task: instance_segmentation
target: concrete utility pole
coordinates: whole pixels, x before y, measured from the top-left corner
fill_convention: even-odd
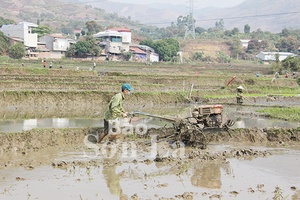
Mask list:
[[[194,0],[189,0],[189,13],[187,22],[185,35],[184,39],[186,39],[190,34],[194,40],[195,38],[195,25],[193,17],[194,7]]]

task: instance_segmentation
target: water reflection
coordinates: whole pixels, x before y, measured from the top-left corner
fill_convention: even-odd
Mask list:
[[[195,165],[194,172],[194,173],[191,178],[191,181],[192,185],[199,187],[209,188],[213,189],[217,189],[221,188],[221,164],[218,162],[208,162],[204,163],[200,163],[197,165]]]
[[[40,118],[26,119],[4,120],[0,121],[0,132],[20,132],[24,130],[29,130],[35,128],[66,128],[89,127],[103,127],[103,119],[99,118],[80,118],[56,117],[54,118]],[[231,128],[251,128],[255,127],[259,128],[272,127],[282,127],[295,128],[299,125],[297,123],[280,120],[266,118],[262,116],[255,112],[258,108],[249,106],[241,106],[223,105],[223,122],[229,119],[229,118],[236,121],[235,125]],[[150,108],[141,108],[141,111],[146,112],[157,115],[161,115],[177,117],[182,118],[191,116],[191,111],[198,105],[182,105],[180,106],[157,106]],[[172,124],[163,120],[143,116],[139,116],[132,121],[139,120],[139,123],[145,123],[149,127],[159,127],[167,125],[172,126]],[[129,108],[128,110],[134,110]]]
[[[32,119],[20,120],[22,119],[14,120],[0,121],[0,132],[4,133],[13,132],[19,132],[36,128],[68,128],[89,127],[99,127],[103,126],[103,120],[98,118],[94,119],[81,118],[77,119],[59,118],[46,118],[44,119]]]
[[[263,116],[256,112],[259,108],[255,107],[247,106],[224,106],[223,116],[223,120],[225,121],[229,118],[236,121],[235,125],[231,128],[254,128],[254,127],[258,128],[275,127],[280,127],[295,128],[299,125],[295,122],[290,122],[282,120],[267,118]]]
[[[192,185],[202,188],[216,189],[220,189],[222,185],[221,169],[222,169],[228,174],[230,174],[230,165],[227,163],[222,162],[218,161],[208,161],[206,162],[198,162],[194,164],[193,173],[191,177],[191,181]]]
[[[102,172],[108,188],[111,194],[118,196],[121,196],[122,194],[122,189],[120,185],[120,181],[121,177],[119,173],[118,175],[116,172],[117,165],[115,164],[106,164],[103,166],[103,170]],[[114,158],[115,162],[118,162],[118,159]],[[109,159],[110,161],[114,163],[113,160]]]

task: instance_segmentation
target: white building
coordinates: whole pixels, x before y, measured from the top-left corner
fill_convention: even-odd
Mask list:
[[[60,58],[65,55],[65,53],[71,45],[71,44],[76,42],[70,39],[69,39],[61,34],[48,34],[50,35],[46,35],[39,38],[39,42],[45,44],[45,48],[51,51],[51,55],[46,56],[48,57],[55,58]]]
[[[250,40],[240,40],[241,44],[243,48],[248,48],[248,45]]]
[[[116,31],[111,31],[107,30],[107,31],[96,33],[98,34],[93,34],[95,35],[93,36],[101,41],[100,45],[104,48],[105,52],[105,54],[119,54],[123,51],[122,38],[122,34]]]
[[[119,54],[123,52],[127,52],[129,51],[129,47],[131,43],[131,32],[129,29],[123,28],[111,28],[107,30],[93,35],[93,36],[101,41],[101,45],[105,50],[105,54]]]
[[[276,55],[278,55],[279,62],[280,61],[281,61],[285,59],[290,56],[294,57],[295,55],[296,57],[296,54],[287,52],[260,52],[260,53],[256,55],[256,59],[257,58],[263,61],[276,61]]]
[[[3,25],[0,29],[5,35],[9,37],[18,38],[22,39],[25,46],[25,47],[32,48],[36,48],[37,46],[38,37],[37,33],[32,33],[32,28],[37,27],[38,27],[38,25],[33,23],[27,22],[21,22],[17,24],[15,24]]]
[[[107,30],[112,31],[116,31],[122,34],[122,42],[124,43],[126,43],[130,44],[131,42],[131,30],[130,30],[126,28],[110,28]]]

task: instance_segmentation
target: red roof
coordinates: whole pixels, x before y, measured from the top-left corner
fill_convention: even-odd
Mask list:
[[[132,31],[126,28],[120,28],[114,27],[116,28],[110,28],[107,30],[112,30],[120,32],[130,32]]]
[[[146,52],[137,47],[130,47],[130,51],[131,51],[138,54],[148,54]]]

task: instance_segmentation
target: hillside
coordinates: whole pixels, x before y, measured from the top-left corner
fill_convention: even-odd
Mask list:
[[[256,30],[259,28],[264,31],[268,31],[276,33],[285,28],[289,28],[296,29],[300,28],[298,21],[300,17],[300,0],[246,0],[246,1],[236,6],[229,8],[217,8],[211,7],[203,9],[199,9],[195,8],[194,13],[194,18],[196,21],[196,25],[208,29],[206,28],[214,27],[216,21],[224,19],[226,29],[231,29],[235,27],[238,27],[240,31],[243,31],[244,25],[249,24],[252,30]],[[161,27],[168,26],[173,22],[176,22],[178,16],[188,14],[187,4],[175,6],[162,3],[157,5],[148,5],[150,6],[128,4],[120,2],[115,2],[113,3],[108,1],[100,2],[91,2],[87,0],[68,0],[74,2],[88,2],[95,7],[102,8],[108,12],[115,13],[126,18],[130,16],[131,19],[139,21],[144,24],[149,24]]]
[[[219,41],[197,40],[189,39],[180,42],[181,48],[181,49],[184,53],[184,58],[187,59],[191,59],[193,56],[195,52],[202,52],[207,57],[211,57],[212,59],[216,59],[216,56],[218,52],[222,52],[228,55],[230,55],[230,46],[225,42]]]
[[[211,13],[204,12],[201,16],[198,14],[202,12],[196,12],[195,18],[199,19],[197,22],[198,25],[202,27],[207,27],[219,19],[224,19],[225,23],[225,28],[230,29],[238,27],[240,31],[243,31],[244,25],[249,24],[252,31],[259,28],[264,31],[279,32],[285,28],[299,29],[300,27],[298,20],[300,17],[300,0],[248,0],[236,6],[231,8],[221,9],[216,10],[216,12],[209,12]],[[210,19],[216,19],[214,20],[208,20]]]
[[[1,16],[7,19],[12,19],[17,22],[22,21],[27,21],[35,23],[39,20],[41,24],[45,25],[50,26],[56,31],[65,30],[65,32],[69,33],[76,28],[80,29],[84,27],[85,22],[91,20],[95,20],[104,27],[113,26],[119,26],[124,25],[128,27],[134,27],[129,20],[120,20],[117,15],[106,13],[104,9],[96,8],[80,3],[69,3],[65,1],[59,0],[5,0],[1,0],[0,15]]]
[[[183,15],[187,15],[188,11],[187,5],[171,6],[163,3],[156,5],[148,5],[150,6],[129,4],[120,2],[102,1],[75,0],[1,0],[0,16],[18,21],[26,21],[35,22],[39,19],[44,24],[54,27],[58,30],[62,28],[68,29],[71,25],[81,29],[85,22],[92,19],[103,25],[104,27],[111,26],[126,26],[130,28],[138,28],[139,24],[153,25],[160,27],[170,26],[171,22],[176,22],[178,16]],[[285,28],[300,29],[300,24],[297,22],[300,17],[300,0],[248,0],[236,6],[229,8],[216,8],[194,9],[194,17],[196,21],[196,25],[207,29],[215,26],[215,22],[223,19],[225,23],[225,29],[231,29],[236,27],[243,32],[244,25],[249,24],[252,31],[259,28],[264,31],[268,31],[276,33]]]

